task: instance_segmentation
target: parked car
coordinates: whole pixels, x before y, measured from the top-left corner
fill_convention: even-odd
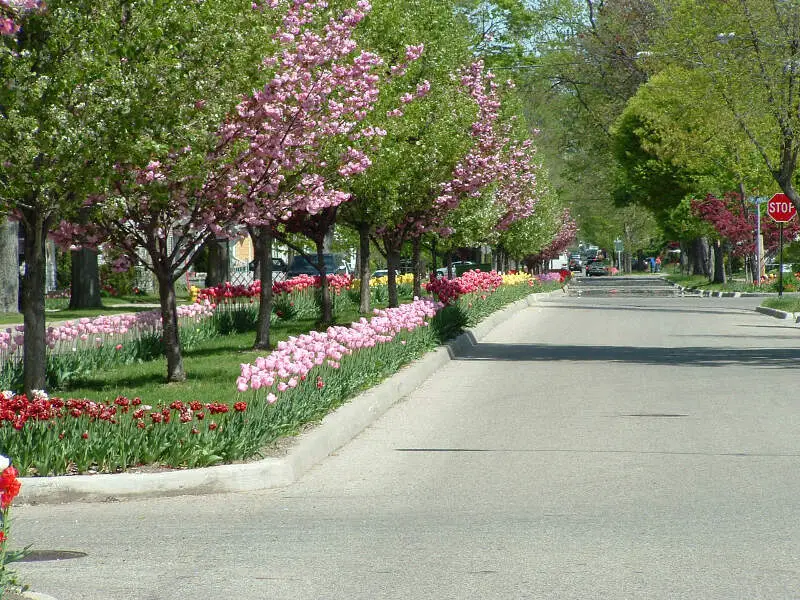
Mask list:
[[[454,261],[452,264],[453,276],[455,277],[467,271],[476,269],[480,266],[476,263],[471,261]],[[446,264],[436,270],[437,277],[448,277],[448,269]]]
[[[303,256],[299,255],[294,257],[288,267],[286,275],[287,279],[303,274],[315,276],[321,274],[316,266]],[[323,256],[326,274],[349,274],[350,270],[342,256],[335,254],[330,254],[326,253]]]
[[[765,263],[765,270],[767,273],[772,272],[778,273],[781,264],[777,263]],[[782,268],[784,273],[793,273],[793,263],[783,263]]]
[[[583,263],[580,254],[574,254],[570,256],[568,267],[570,271],[580,271],[583,267]]]
[[[287,264],[282,258],[278,257],[272,257],[272,267],[273,273],[278,272],[286,272],[287,268]],[[251,272],[255,272],[255,265],[256,261],[254,260],[249,263],[249,269]]]
[[[388,277],[388,273],[389,273],[388,269],[378,269],[371,274],[371,278]],[[400,274],[396,272],[396,276]]]

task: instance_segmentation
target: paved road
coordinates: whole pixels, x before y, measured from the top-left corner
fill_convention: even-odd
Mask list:
[[[467,356],[450,364],[364,433],[291,487],[265,492],[100,504],[19,507],[15,512],[14,539],[40,550],[74,550],[88,553],[85,558],[22,564],[19,570],[34,588],[63,600],[228,598],[236,599],[603,599],[800,598],[800,414],[797,395],[800,330],[789,324],[752,312],[759,299],[566,297],[556,302],[523,311],[496,329]]]

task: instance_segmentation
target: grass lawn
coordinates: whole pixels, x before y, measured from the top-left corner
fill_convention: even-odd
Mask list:
[[[159,298],[155,296],[126,296],[122,297],[102,297],[103,306],[99,308],[72,310],[67,309],[69,301],[65,299],[46,299],[46,318],[47,322],[71,320],[82,318],[91,318],[103,315],[130,313],[153,310],[152,304],[159,305]],[[18,312],[0,312],[0,325],[23,324],[23,315]],[[178,298],[178,304],[188,304],[188,298]],[[133,304],[142,306],[129,306]]]
[[[791,313],[800,312],[800,297],[796,296],[785,296],[781,298],[767,298],[762,303],[763,306]]]
[[[131,313],[153,310],[152,307],[144,306],[138,307],[111,305],[107,305],[101,308],[73,310],[46,310],[46,322],[61,322],[67,320],[72,320],[86,317],[91,318],[104,315]],[[23,315],[20,313],[0,313],[0,325],[19,324],[23,324]]]
[[[724,284],[714,283],[710,282],[706,276],[700,275],[690,275],[670,274],[666,277],[669,281],[687,288],[699,288],[712,291],[723,291],[756,292],[760,291],[767,292],[773,291],[771,288],[764,286],[759,287],[745,282],[743,274],[736,274]]]
[[[240,364],[254,362],[257,357],[268,355],[266,350],[253,350],[255,332],[221,335],[213,339],[200,342],[190,350],[183,351],[183,360],[187,378],[185,382],[165,384],[166,370],[166,360],[162,358],[136,364],[119,366],[110,371],[94,373],[61,389],[52,391],[52,395],[97,400],[109,400],[121,395],[126,397],[139,396],[145,403],[153,405],[175,401],[231,402],[237,394],[236,379],[240,374]],[[278,342],[314,329],[316,324],[314,319],[279,322],[272,325],[270,339],[273,346]],[[338,315],[337,324],[349,324],[361,316],[356,312]]]

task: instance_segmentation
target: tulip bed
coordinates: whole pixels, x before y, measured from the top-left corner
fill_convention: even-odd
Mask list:
[[[245,363],[235,353],[207,359],[228,374],[224,388],[204,388],[196,384],[156,388],[156,392],[133,386],[104,400],[88,400],[82,397],[65,398],[38,392],[31,398],[5,391],[0,398],[0,449],[13,456],[22,475],[51,475],[93,472],[117,472],[148,463],[184,469],[253,458],[279,438],[297,432],[303,425],[319,419],[352,396],[396,372],[401,367],[502,306],[543,287],[535,280],[523,275],[500,286],[497,274],[468,275],[474,289],[462,282],[461,293],[446,305],[432,299],[415,300],[396,309],[376,310],[372,318],[361,318],[347,327],[340,326],[286,337],[268,357],[242,353]],[[225,338],[216,337],[200,343],[201,354],[215,352]],[[215,308],[233,303],[251,307],[250,298],[244,294],[236,298],[232,295]],[[105,382],[127,368],[146,368],[145,364],[119,368],[98,378]],[[313,293],[311,287],[289,291],[288,295]],[[238,359],[238,380],[232,367]],[[492,281],[491,290],[480,287]],[[210,324],[217,314],[205,318]],[[138,374],[127,381],[142,379]]]
[[[161,316],[158,310],[80,319],[48,327],[46,333],[46,342],[48,346],[47,382],[48,388],[58,388],[75,379],[90,372],[143,360],[151,360],[163,354],[163,346],[161,340]],[[22,348],[24,328],[21,324],[0,331],[0,389],[19,389],[22,381]],[[178,317],[183,347],[191,347],[201,340],[210,338],[218,332],[213,321],[215,314],[214,306],[207,302],[178,306]]]

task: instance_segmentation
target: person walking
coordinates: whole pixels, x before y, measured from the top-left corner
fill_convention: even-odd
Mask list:
[[[652,256],[648,259],[650,271],[652,273],[656,272],[655,271],[655,267],[656,265],[655,260]]]
[[[655,258],[655,272],[660,272],[661,270],[661,266],[662,262],[660,256],[659,256]]]

